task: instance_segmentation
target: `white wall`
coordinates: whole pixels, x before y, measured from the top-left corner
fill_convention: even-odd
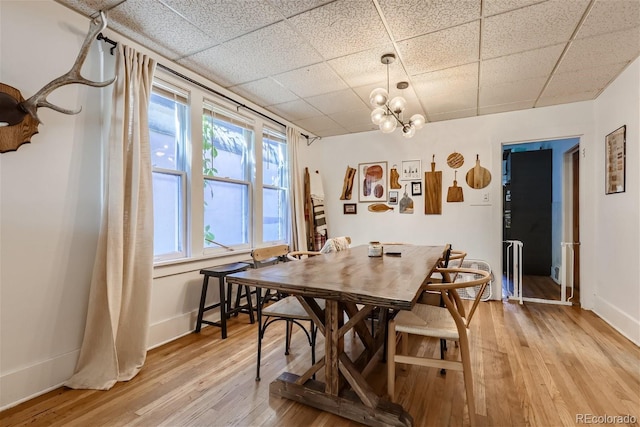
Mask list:
[[[626,69],[620,77],[595,101],[596,127],[596,162],[594,170],[597,177],[594,188],[595,198],[592,208],[596,217],[598,226],[594,231],[595,256],[598,263],[602,266],[593,278],[595,282],[595,293],[594,312],[626,334],[634,341],[640,344],[640,215],[639,208],[640,202],[639,177],[640,151],[638,147],[640,124],[640,58]],[[626,125],[626,191],[621,193],[605,195],[605,136],[623,125]]]
[[[625,94],[630,86],[638,96],[638,65],[637,61],[598,103],[590,102],[430,124],[412,140],[404,140],[399,134],[385,135],[375,132],[323,139],[302,150],[303,163],[323,172],[331,233],[352,235],[355,245],[374,239],[453,244],[468,250],[471,257],[486,259],[493,265],[500,265],[502,225],[500,173],[501,143],[579,136],[586,155],[581,159],[583,254],[583,306],[618,313],[628,322],[617,326],[625,333],[638,327],[638,306],[624,297],[634,289],[637,301],[638,253],[638,99]],[[83,334],[91,272],[99,226],[100,204],[101,134],[100,89],[74,85],[56,90],[48,100],[68,108],[82,105],[83,111],[78,116],[68,116],[46,109],[39,109],[44,123],[30,145],[0,156],[0,409],[60,385],[72,374]],[[445,164],[446,156],[456,149],[467,158],[457,181],[461,184],[477,153],[494,178],[488,189],[490,205],[480,203],[483,191],[464,188],[465,203],[444,205],[442,216],[424,216],[422,199],[416,196],[416,214],[372,214],[360,203],[358,215],[343,216],[339,196],[346,166],[369,161],[389,161],[389,166],[410,159],[420,158],[426,171],[433,153],[443,176],[444,191],[452,183],[453,173]],[[69,70],[89,25],[88,20],[52,1],[29,2],[0,0],[0,81],[20,89],[28,98],[47,82]],[[198,270],[222,260],[202,260],[156,269],[152,299],[150,347],[192,331],[201,281]],[[603,136],[617,127],[617,108],[628,127],[628,189],[626,195],[603,196]],[[96,43],[84,69],[86,76],[96,79],[99,63]],[[624,218],[636,220],[632,243],[617,216],[627,209]],[[596,268],[605,259],[616,268],[617,281],[612,285],[607,270]],[[613,237],[603,231],[612,224],[619,229]],[[613,285],[620,295],[601,297]],[[600,115],[611,115],[611,120],[596,121],[595,107]],[[172,63],[172,68],[203,81],[193,74]],[[621,257],[608,256],[619,248],[624,249]],[[107,32],[113,38],[132,45],[121,36]],[[39,28],[38,35],[23,28]],[[619,321],[620,316],[609,316],[611,322]]]
[[[18,151],[0,154],[0,231],[2,238],[0,242],[0,407],[61,383],[69,377],[75,365],[84,329],[89,285],[99,226],[100,206],[100,90],[78,85],[69,85],[54,91],[47,99],[54,104],[68,108],[84,108],[79,115],[65,115],[46,108],[38,109],[42,123],[31,144],[23,145]],[[68,71],[74,61],[89,26],[88,21],[52,2],[2,1],[0,5],[0,73],[0,81],[19,89],[24,97],[29,97],[48,82]],[[83,72],[88,78],[99,79],[96,50],[90,54]]]

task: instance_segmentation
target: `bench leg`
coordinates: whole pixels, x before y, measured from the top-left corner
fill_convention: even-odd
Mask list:
[[[207,292],[208,286],[208,276],[205,275],[203,281],[201,296],[195,332],[198,333],[200,332],[203,318]]]

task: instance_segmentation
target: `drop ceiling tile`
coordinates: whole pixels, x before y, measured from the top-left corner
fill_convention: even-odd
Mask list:
[[[333,136],[343,135],[347,133],[349,133],[343,128],[334,128],[336,129],[323,130],[318,132],[316,135],[322,138]]]
[[[297,100],[269,106],[268,109],[273,112],[290,121],[302,120],[307,118],[320,116],[323,114],[303,100],[299,99]]]
[[[613,64],[575,71],[554,74],[541,97],[547,98],[586,92],[599,91],[606,87],[613,78],[618,75],[623,68],[628,64],[626,63]]]
[[[122,33],[133,40],[149,39],[162,48],[164,54],[171,52],[168,56],[172,60],[181,57],[183,52],[196,52],[212,45],[213,41],[208,36],[175,12],[160,3],[147,1],[139,2],[127,1],[110,10],[108,14],[112,23],[110,27]]]
[[[521,8],[532,4],[539,3],[545,0],[484,0],[483,5],[483,16],[487,17],[493,15]]]
[[[270,0],[270,3],[280,11],[285,17],[290,17],[333,1],[334,0]],[[238,0],[231,0],[236,1]]]
[[[588,16],[577,34],[577,38],[582,38],[640,26],[640,2],[637,0],[610,0],[606,1],[600,0],[595,3]]]
[[[273,76],[274,79],[300,97],[307,97],[336,91],[344,89],[348,87],[326,63],[320,63],[304,67]]]
[[[179,62],[187,64],[192,63],[212,70],[226,81],[232,84],[239,84],[263,78],[270,75],[293,69],[317,62],[322,58],[284,22],[279,22],[191,56]]]
[[[165,4],[187,19],[194,25],[199,28],[217,43],[225,41],[273,23],[283,19],[282,14],[266,2],[256,1],[219,0],[214,2],[197,0],[160,0]]]
[[[519,9],[513,11],[484,19],[482,43],[482,58],[486,59],[510,54],[557,44],[568,41],[573,33],[585,10],[589,0],[551,0]]]
[[[344,128],[333,120],[327,116],[317,116],[319,117],[314,117],[295,121],[295,125],[296,124],[301,127],[317,134],[320,132],[325,131],[339,130],[344,132]]]
[[[376,46],[388,44],[390,41],[376,8],[370,0],[351,0],[332,2],[290,18],[289,22],[298,29],[325,59],[331,59],[371,48]]]
[[[570,46],[557,71],[559,73],[578,70],[586,68],[590,68],[602,65],[634,60],[640,53],[640,26],[632,29],[573,41]]]
[[[479,20],[470,23],[428,34],[398,43],[398,49],[407,71],[411,76],[423,73],[442,69],[473,62],[478,60],[479,30]]]
[[[454,111],[474,109],[477,107],[477,90],[470,90],[454,90],[434,96],[422,99],[422,102],[430,119],[435,114],[439,114]]]
[[[445,95],[451,91],[464,90],[477,90],[478,84],[478,63],[474,63],[418,75],[412,78],[415,90],[420,99],[427,99],[434,96]]]
[[[480,87],[479,103],[479,107],[484,107],[493,105],[508,104],[525,101],[531,101],[531,105],[538,98],[548,78],[544,77],[543,78],[531,79],[489,86]]]
[[[484,106],[479,107],[478,111],[478,115],[483,115],[499,113],[513,111],[522,110],[526,109],[533,108],[535,100],[529,100],[527,101],[523,101],[505,104],[494,105]]]
[[[363,107],[356,110],[346,111],[330,114],[329,117],[337,123],[342,126],[346,128],[357,126],[366,126],[371,125],[376,129],[379,127],[371,122],[370,111],[367,107]]]
[[[421,0],[379,0],[380,7],[394,37],[395,41],[400,41],[405,39],[451,27],[480,18],[480,2],[476,0],[432,0],[428,2]]]
[[[397,56],[392,44],[383,45],[364,51],[329,60],[327,63],[345,82],[351,86],[361,86],[371,84],[376,84],[383,81],[386,88],[386,65],[381,62],[382,54],[393,53]],[[391,81],[407,80],[406,74],[397,59],[394,63],[389,65],[390,75]]]
[[[483,61],[481,65],[481,86],[485,86],[546,76],[552,71],[564,49],[565,44],[559,44],[557,45],[528,51]]]
[[[357,125],[358,124],[352,124],[348,126],[345,126],[345,129],[351,133],[356,133],[374,131],[378,131],[380,127],[374,124],[369,121],[369,122],[370,123]]]
[[[122,0],[55,0],[59,3],[62,4],[87,16],[97,16],[99,11],[103,10],[107,11],[122,2]],[[108,12],[107,13],[107,21],[108,19]]]
[[[264,79],[258,80],[240,85],[235,86],[228,88],[233,92],[245,97],[260,105],[268,106],[296,100],[298,97],[287,89],[269,77]]]
[[[535,106],[537,108],[548,106],[564,104],[576,102],[587,101],[595,99],[599,92],[600,91],[586,91],[588,92],[583,92],[553,96],[547,97],[543,97],[539,99]]]
[[[368,109],[368,106],[350,89],[347,89],[339,91],[305,98],[306,101],[324,114],[328,115],[339,112]]]
[[[477,116],[477,111],[475,107],[471,109],[462,110],[456,111],[451,111],[430,115],[430,122],[434,122],[448,120],[458,119],[472,117]],[[458,175],[458,182],[461,182],[464,178]]]

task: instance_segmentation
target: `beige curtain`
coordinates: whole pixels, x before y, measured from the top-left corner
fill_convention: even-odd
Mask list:
[[[98,248],[94,265],[84,337],[75,373],[65,384],[69,388],[109,389],[118,381],[128,381],[137,374],[145,362],[149,321],[149,312],[153,267],[153,208],[151,164],[147,113],[155,64],[154,60],[120,43],[116,63],[117,78],[114,89],[108,153],[107,182]]]
[[[291,184],[290,199],[292,216],[291,227],[292,237],[291,242],[292,250],[307,250],[306,237],[306,229],[304,213],[304,169],[300,167],[299,156],[300,133],[295,129],[291,127],[287,127],[287,142],[289,153],[291,176]]]

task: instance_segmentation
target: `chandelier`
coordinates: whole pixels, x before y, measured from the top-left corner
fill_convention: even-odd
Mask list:
[[[399,124],[404,137],[409,138],[413,137],[416,131],[424,126],[425,122],[424,116],[420,114],[414,114],[408,121],[404,121],[403,115],[406,105],[406,100],[401,96],[397,96],[389,101],[389,65],[395,61],[396,57],[392,52],[381,56],[381,62],[387,66],[387,89],[381,88],[377,88],[372,91],[370,95],[370,104],[374,109],[371,114],[371,121],[378,126],[383,133],[392,133]],[[398,82],[396,87],[401,90],[405,89],[409,86],[408,82]]]

